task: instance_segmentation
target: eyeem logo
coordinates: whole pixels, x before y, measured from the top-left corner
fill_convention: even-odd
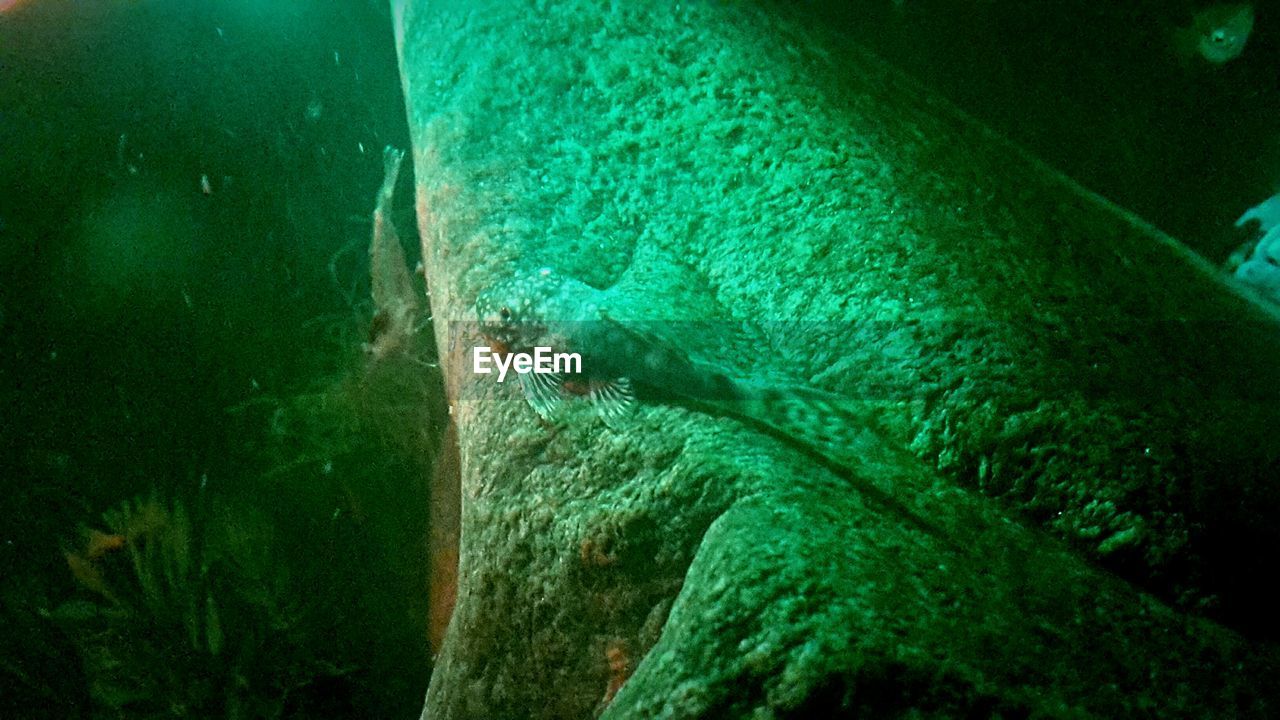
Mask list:
[[[543,374],[561,373],[568,374],[578,374],[582,372],[581,356],[577,353],[554,353],[550,347],[535,347],[533,353],[516,353],[496,354],[490,346],[475,346],[473,350],[473,372],[477,374],[491,374],[495,365],[498,372],[497,382],[502,383],[510,370],[522,375],[530,373]]]

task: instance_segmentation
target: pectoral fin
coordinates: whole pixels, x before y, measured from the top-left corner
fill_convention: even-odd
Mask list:
[[[518,377],[524,395],[529,404],[542,419],[553,422],[563,407],[564,401],[562,391],[563,379],[562,375],[551,373],[521,373]]]
[[[588,398],[607,427],[616,430],[624,417],[630,413],[636,401],[630,380],[625,377],[606,382],[596,382],[591,385]]]

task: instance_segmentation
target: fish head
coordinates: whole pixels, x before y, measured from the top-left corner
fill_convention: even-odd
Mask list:
[[[518,277],[497,284],[478,294],[475,304],[480,333],[489,340],[510,352],[524,351],[537,346],[547,333],[546,313],[547,305],[558,292],[562,282],[559,276],[548,268],[542,268],[531,275]]]

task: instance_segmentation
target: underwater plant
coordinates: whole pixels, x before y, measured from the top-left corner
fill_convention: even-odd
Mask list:
[[[69,635],[80,654],[97,717],[175,717],[284,718],[307,687],[349,672],[318,653],[317,606],[279,557],[272,525],[262,513],[249,506],[213,501],[193,516],[179,500],[165,501],[154,493],[127,501],[102,515],[109,532],[87,531],[85,547],[66,553],[74,578],[87,591],[86,598],[66,602],[49,614]]]
[[[426,547],[426,479],[439,446],[444,410],[431,333],[424,332],[426,296],[408,264],[390,215],[403,153],[389,148],[384,154],[386,174],[373,215],[367,266],[345,247],[333,255],[328,268],[349,312],[319,316],[302,328],[318,332],[298,385],[272,394],[261,393],[227,410],[233,436],[243,439],[228,465],[236,470],[207,490],[204,476],[193,498],[164,497],[158,492],[128,500],[102,514],[101,529],[87,529],[62,553],[82,595],[49,613],[78,649],[96,718],[202,717],[251,718],[394,716],[416,707],[426,684],[426,560],[408,547]],[[360,262],[368,282],[341,283],[339,264],[348,258]],[[363,287],[371,297],[358,301]]]

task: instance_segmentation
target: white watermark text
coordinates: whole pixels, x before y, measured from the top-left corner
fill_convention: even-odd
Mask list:
[[[532,353],[523,352],[515,353],[495,353],[490,346],[475,346],[473,350],[473,372],[477,374],[491,374],[496,366],[498,374],[497,382],[502,383],[510,370],[520,374],[536,373],[541,374],[559,373],[566,374],[580,374],[582,366],[581,356],[577,353],[555,353],[551,347],[534,347]]]

